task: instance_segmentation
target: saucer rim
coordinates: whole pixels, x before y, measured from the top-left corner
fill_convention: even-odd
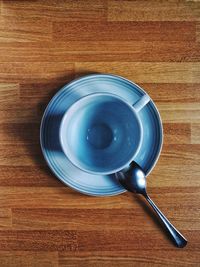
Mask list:
[[[97,73],[97,74],[93,73],[95,74],[90,74],[79,77],[66,84],[56,92],[47,105],[44,112],[41,120],[40,129],[40,146],[44,157],[47,164],[52,172],[60,181],[74,190],[80,193],[82,193],[89,196],[96,196],[100,197],[109,196],[113,196],[121,194],[127,191],[124,188],[120,189],[116,192],[110,192],[112,191],[101,193],[89,192],[84,190],[84,185],[80,188],[78,188],[69,182],[63,179],[61,174],[60,177],[58,171],[58,170],[53,167],[49,160],[47,156],[46,150],[43,145],[43,133],[44,121],[49,110],[50,105],[53,103],[56,98],[58,94],[62,94],[62,92],[67,89],[66,88],[71,86],[75,84],[80,81],[82,81],[88,78],[103,77],[112,78],[116,78],[120,80],[124,81],[132,86],[136,87],[138,89],[144,94],[148,94],[145,90],[135,83],[131,81],[130,80],[118,75],[112,74]],[[163,145],[164,134],[163,131],[163,126],[161,116],[159,111],[151,97],[150,96],[150,101],[153,105],[153,107],[155,110],[157,114],[158,118],[157,122],[158,122],[160,133],[160,142],[159,142],[157,154],[154,162],[151,167],[148,171],[146,175],[147,176],[149,175],[154,168],[157,163],[161,153]]]

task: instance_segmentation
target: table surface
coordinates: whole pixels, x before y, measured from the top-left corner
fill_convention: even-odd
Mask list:
[[[200,86],[200,1],[122,1],[108,0],[44,1],[0,1],[0,258],[1,266],[35,266],[39,267],[54,266],[116,266],[200,266]],[[148,191],[152,198],[171,221],[190,241],[185,249],[177,249],[166,236],[152,211],[141,197],[127,193],[112,197],[99,198],[82,195],[65,186],[52,175],[45,163],[40,150],[39,141],[39,127],[42,114],[49,100],[62,86],[76,77],[95,72],[112,73],[123,76],[141,85],[154,100],[161,114],[164,128],[164,146],[158,163],[148,179]]]

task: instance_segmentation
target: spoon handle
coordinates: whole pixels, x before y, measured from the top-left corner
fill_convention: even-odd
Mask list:
[[[169,233],[171,236],[177,247],[182,248],[186,246],[187,242],[186,238],[176,229],[164,215],[155,204],[148,195],[145,195],[146,200],[147,200],[159,217],[164,225],[166,229]]]

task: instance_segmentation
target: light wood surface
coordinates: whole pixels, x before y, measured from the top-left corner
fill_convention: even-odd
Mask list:
[[[160,266],[200,266],[200,43],[200,1],[157,1],[151,0],[147,1],[87,0],[69,1],[49,0],[17,1],[0,1],[0,266],[38,267],[55,266],[107,267]],[[103,198],[95,198],[82,195],[63,185],[50,172],[42,156],[39,144],[39,129],[41,117],[48,102],[59,88],[76,77],[95,72],[113,73],[124,76],[140,84],[154,100],[160,111],[164,128],[164,143],[161,156],[155,168],[148,178],[149,193],[161,209],[172,222],[189,240],[188,246],[183,249],[176,249],[166,236],[150,208],[140,197],[127,193],[118,196]]]

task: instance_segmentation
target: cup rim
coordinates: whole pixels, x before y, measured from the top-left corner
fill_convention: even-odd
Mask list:
[[[136,156],[140,149],[142,144],[143,132],[142,124],[137,113],[139,113],[134,109],[133,105],[129,104],[126,100],[119,96],[115,94],[109,93],[103,93],[97,92],[99,93],[92,93],[80,98],[71,105],[65,112],[62,119],[61,120],[59,131],[59,139],[61,146],[62,150],[71,163],[77,168],[85,172],[96,175],[108,175],[113,174],[127,167],[131,162],[135,156]],[[124,164],[117,168],[113,169],[109,171],[93,171],[83,167],[78,164],[78,161],[76,161],[69,151],[65,146],[63,143],[62,132],[62,130],[61,130],[63,126],[67,116],[69,116],[69,114],[73,112],[74,107],[81,102],[83,102],[88,99],[91,98],[96,97],[99,96],[109,96],[119,100],[130,109],[133,114],[134,114],[139,126],[140,130],[140,138],[139,143],[136,150],[132,153],[132,157]]]

